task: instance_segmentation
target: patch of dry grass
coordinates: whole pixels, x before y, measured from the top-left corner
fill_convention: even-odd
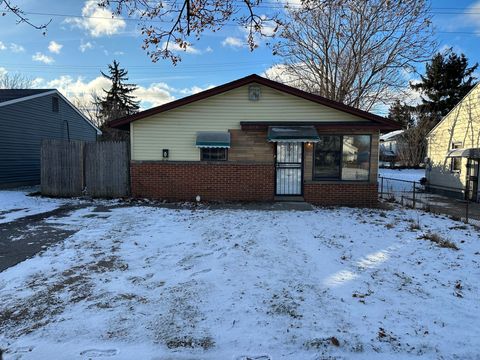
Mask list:
[[[419,221],[418,220],[410,219],[409,222],[409,230],[412,231],[416,231],[421,230],[421,225]]]
[[[456,244],[447,239],[443,238],[442,236],[437,233],[429,232],[427,232],[418,238],[425,240],[428,240],[435,243],[440,247],[445,248],[449,248],[455,250],[459,250],[459,249]]]

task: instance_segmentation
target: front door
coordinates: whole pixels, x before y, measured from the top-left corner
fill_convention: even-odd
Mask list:
[[[278,142],[276,146],[276,195],[282,196],[287,195],[298,196],[303,194],[303,143],[299,142]]]
[[[469,158],[467,162],[467,190],[466,194],[467,200],[474,201],[479,201],[478,189],[479,181],[479,159],[471,159]]]

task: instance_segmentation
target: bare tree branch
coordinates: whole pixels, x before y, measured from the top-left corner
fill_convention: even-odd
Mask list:
[[[290,22],[281,30],[280,41],[274,46],[274,53],[282,57],[284,74],[275,78],[280,81],[286,77],[290,83],[334,100],[365,110],[370,110],[381,103],[389,102],[403,95],[403,89],[407,89],[408,81],[404,73],[415,65],[431,58],[436,46],[434,39],[427,0],[405,0],[401,1],[379,0],[303,0],[302,7],[289,8]]]
[[[231,21],[248,30],[247,41],[251,50],[255,49],[258,45],[256,35],[263,36],[273,36],[278,30],[281,23],[280,17],[275,13],[268,15],[259,15],[256,11],[262,0],[175,0],[171,1],[161,0],[157,1],[145,0],[98,0],[99,7],[112,8],[113,15],[128,16],[139,20],[143,37],[143,47],[154,63],[161,58],[171,60],[174,65],[182,59],[177,50],[186,50],[191,44],[191,37],[198,40],[205,31],[218,31],[226,25],[231,25]],[[152,25],[153,19],[156,24],[160,21],[162,25]],[[176,46],[171,46],[172,41]]]
[[[33,80],[31,78],[26,76],[19,73],[14,73],[12,74],[8,73],[0,74],[0,89],[26,89],[31,88],[33,84]]]
[[[17,18],[17,24],[24,23],[25,23],[34,28],[38,30],[42,30],[43,34],[45,34],[48,26],[51,23],[52,19],[51,19],[46,23],[38,25],[33,23],[25,16],[25,11],[21,10],[19,6],[15,5],[13,5],[11,1],[7,0],[0,0],[0,6],[3,6],[6,10],[7,11],[13,13]],[[2,16],[6,16],[6,11],[2,12]]]

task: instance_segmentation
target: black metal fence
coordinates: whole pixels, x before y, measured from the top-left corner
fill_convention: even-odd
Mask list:
[[[447,215],[454,219],[480,227],[480,203],[465,200],[465,189],[440,186],[434,186],[427,184],[422,184],[418,181],[411,181],[379,176],[379,198],[389,201],[398,203],[404,206],[416,209],[420,209],[434,213]]]

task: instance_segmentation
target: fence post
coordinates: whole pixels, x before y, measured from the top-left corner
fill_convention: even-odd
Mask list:
[[[465,221],[468,225],[469,221],[469,202],[467,199],[466,206],[466,214],[465,219],[466,219]]]
[[[413,185],[413,209],[415,209],[416,203],[416,183],[414,180]]]
[[[381,194],[380,192],[381,198],[383,198],[383,194],[384,186],[383,188],[384,183],[384,179],[385,178],[381,177]]]

